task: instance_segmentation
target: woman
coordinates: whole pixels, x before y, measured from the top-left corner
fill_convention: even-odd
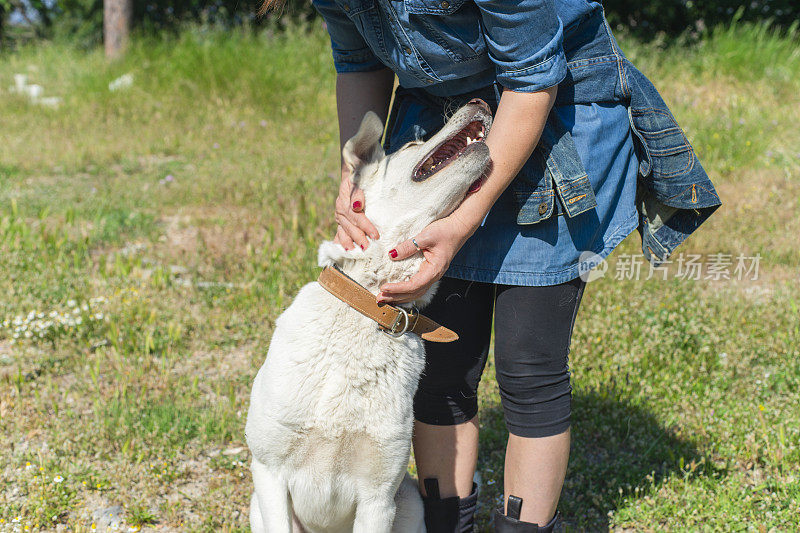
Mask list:
[[[566,470],[570,443],[570,389],[568,355],[573,326],[584,288],[581,263],[587,256],[598,262],[637,227],[642,234],[644,255],[659,263],[719,205],[719,199],[685,137],[651,84],[624,58],[612,36],[599,3],[576,0],[312,0],[330,32],[335,69],[340,139],[342,144],[355,133],[365,112],[371,110],[386,119],[395,75],[399,80],[385,141],[388,152],[437,132],[451,111],[476,97],[488,102],[496,116],[486,140],[494,164],[486,180],[453,213],[389,252],[396,261],[421,251],[427,260],[418,274],[406,282],[383,285],[377,299],[390,303],[413,302],[441,277],[440,289],[425,314],[461,334],[458,342],[426,346],[428,362],[415,401],[414,450],[429,532],[472,531],[477,494],[473,481],[478,449],[477,387],[489,350],[491,327],[494,319],[496,373],[509,434],[504,471],[505,506],[494,511],[494,531],[552,531],[558,523],[557,505]],[[353,186],[344,167],[336,206],[337,242],[349,250],[380,237],[364,213],[364,194]],[[267,0],[266,8],[280,0]]]

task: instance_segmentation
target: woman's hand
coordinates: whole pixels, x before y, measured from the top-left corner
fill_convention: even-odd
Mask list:
[[[369,244],[367,236],[376,241],[379,237],[379,232],[364,214],[365,202],[363,190],[355,186],[350,179],[350,172],[343,168],[339,194],[335,203],[335,217],[338,224],[337,233],[333,241],[343,246],[346,250],[350,250],[358,246],[365,250]]]
[[[456,253],[478,227],[492,206],[523,166],[538,142],[557,92],[557,86],[536,92],[530,93],[519,93],[508,90],[503,91],[493,123],[485,141],[490,150],[492,162],[487,176],[480,189],[467,195],[459,207],[448,216],[429,225],[415,238],[426,260],[418,272],[405,282],[382,285],[377,302],[404,303],[420,298],[434,282],[442,277]],[[400,260],[411,256],[418,251],[412,241],[408,239],[389,252],[392,259]]]
[[[450,263],[458,251],[474,230],[470,225],[463,222],[454,213],[449,216],[431,223],[414,238],[425,257],[425,261],[422,265],[418,273],[414,274],[408,281],[386,284],[381,287],[381,291],[378,295],[378,303],[404,303],[413,301],[422,297],[435,282],[441,278],[448,268]],[[419,251],[411,238],[401,243],[388,253],[393,260],[403,260],[413,255]]]
[[[366,112],[373,111],[385,122],[391,98],[395,76],[392,70],[387,68],[366,72],[338,73],[336,79],[337,112],[339,127],[340,151],[348,139],[355,135]],[[341,174],[342,178],[338,197],[335,204],[335,217],[339,226],[334,241],[348,250],[358,246],[365,250],[368,245],[367,235],[374,240],[378,239],[379,235],[376,229],[363,213],[365,206],[363,191],[352,184],[349,168],[343,165]]]

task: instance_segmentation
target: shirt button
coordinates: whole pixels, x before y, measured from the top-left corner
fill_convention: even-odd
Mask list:
[[[443,9],[446,9],[450,7],[450,3],[446,0],[444,0],[440,3],[440,7]]]
[[[539,205],[538,211],[540,215],[544,215],[547,212],[548,206],[546,202],[544,202]]]
[[[412,51],[410,47],[406,46],[403,46],[402,49],[405,54],[411,54]]]
[[[348,4],[344,4],[343,7],[343,9],[347,12],[351,11],[350,10],[350,6]]]

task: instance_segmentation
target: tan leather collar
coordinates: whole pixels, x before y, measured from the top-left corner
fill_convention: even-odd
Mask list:
[[[410,311],[387,304],[378,305],[374,294],[344,273],[337,266],[323,268],[318,279],[318,283],[329,292],[361,313],[377,322],[386,333],[393,336],[399,336],[407,332],[415,333],[425,340],[435,342],[451,342],[458,339],[458,335],[415,310]]]

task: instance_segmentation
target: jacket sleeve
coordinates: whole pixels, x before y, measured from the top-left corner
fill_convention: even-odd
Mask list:
[[[353,22],[349,19],[340,7],[332,0],[312,0],[313,5],[325,21],[330,38],[335,69],[337,73],[362,72],[382,69],[384,66],[373,53]]]
[[[563,25],[556,12],[554,0],[522,0],[514,2],[507,0],[474,0],[480,11],[490,58],[495,64],[498,82],[506,88],[521,92],[536,92],[556,85],[563,80],[567,72],[565,55],[563,49]]]

